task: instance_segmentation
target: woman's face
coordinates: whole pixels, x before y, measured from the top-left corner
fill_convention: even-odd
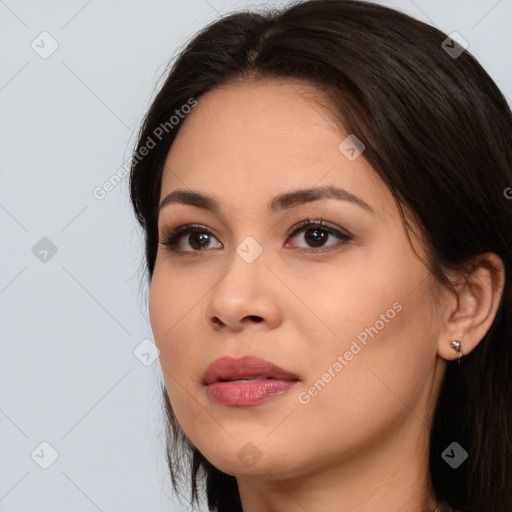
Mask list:
[[[204,456],[223,472],[243,478],[291,478],[371,457],[379,447],[402,454],[427,453],[427,417],[441,381],[436,353],[441,317],[433,305],[429,275],[410,245],[391,192],[358,152],[359,148],[311,98],[309,86],[288,82],[223,86],[202,96],[183,124],[167,158],[162,181],[161,201],[177,189],[210,197],[219,205],[217,211],[198,201],[169,201],[161,208],[158,228],[162,240],[174,229],[187,224],[201,225],[175,239],[176,254],[160,243],[150,290],[150,317],[170,400],[183,431]],[[266,360],[293,374],[295,381],[265,380],[257,382],[205,385],[205,373],[211,362],[226,356],[237,359],[248,355]],[[304,189],[344,189],[350,196],[319,194],[279,200],[281,195]],[[295,228],[300,222],[321,220],[326,225]],[[424,254],[416,242],[418,254]]]

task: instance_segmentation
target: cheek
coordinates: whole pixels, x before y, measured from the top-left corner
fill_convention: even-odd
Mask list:
[[[185,379],[189,379],[194,370],[191,356],[185,348],[193,346],[182,338],[188,317],[186,312],[191,310],[190,302],[194,304],[188,295],[189,289],[184,287],[155,267],[148,300],[150,320],[155,342],[160,352],[160,363],[165,384],[174,414],[180,424],[192,422],[193,415],[198,413],[191,404],[189,384]]]
[[[165,370],[172,372],[173,375],[180,370],[187,356],[186,347],[190,347],[189,343],[181,342],[183,334],[187,328],[187,324],[194,313],[194,305],[198,306],[197,301],[201,294],[195,292],[193,286],[188,286],[179,279],[174,279],[167,271],[155,267],[155,270],[149,292],[149,313],[151,326],[156,344],[160,351],[160,361],[165,374]],[[175,350],[179,346],[181,350]]]
[[[301,396],[297,398],[296,420],[302,420],[304,437],[318,435],[319,431],[344,453],[357,449],[395,429],[411,415],[411,409],[421,411],[426,399],[426,386],[435,358],[435,333],[425,307],[426,288],[421,286],[411,294],[409,288],[376,282],[366,287],[357,286],[355,282],[344,290],[331,290],[332,301],[325,307],[325,321],[336,334],[307,346],[307,372]],[[311,454],[317,447],[311,445]]]
[[[200,324],[204,307],[204,285],[196,279],[189,279],[186,273],[182,272],[178,275],[170,271],[163,265],[155,268],[148,298],[150,320],[155,342],[160,352],[160,363],[170,399],[174,408],[175,403],[182,400],[186,402],[190,397],[189,393],[198,392],[195,388],[202,377],[198,364],[204,346],[197,340],[201,338]]]
[[[155,269],[149,291],[149,296],[148,300],[150,321],[156,344],[161,352],[164,347],[164,340],[166,331],[172,327],[173,317],[173,305],[170,293],[166,292],[167,287],[161,272]]]
[[[338,270],[331,266],[324,272],[309,277],[302,275],[295,283],[293,288],[296,295],[305,303],[297,305],[302,309],[302,314],[295,314],[295,320],[302,324],[301,332],[308,332],[308,344],[326,355],[333,351],[344,351],[349,349],[351,341],[358,337],[362,344],[376,331],[372,327],[377,323],[378,332],[389,331],[388,325],[400,314],[396,311],[401,307],[397,303],[402,294],[397,284],[401,280],[392,278],[391,274],[387,272],[388,279],[383,279],[381,269],[373,270],[360,262],[348,263]],[[290,299],[289,304],[296,302]]]
[[[172,264],[166,261],[164,255],[161,260],[157,259],[149,292],[149,312],[151,325],[155,336],[155,342],[163,346],[167,344],[181,324],[193,310],[204,293],[203,287],[197,280],[191,279],[187,272],[180,272],[173,268]]]
[[[355,414],[356,404],[373,404],[377,409],[380,403],[396,400],[390,389],[396,390],[401,397],[413,399],[421,392],[422,384],[435,360],[436,327],[426,303],[429,299],[425,269],[419,265],[410,265],[374,260],[373,265],[368,261],[354,261],[349,267],[350,273],[342,270],[324,275],[315,274],[315,279],[301,279],[299,295],[306,297],[310,311],[316,313],[296,317],[301,324],[300,332],[306,333],[307,386],[312,386],[316,381],[323,397],[316,401],[320,409],[336,402],[337,395],[349,393],[358,399],[345,405]]]

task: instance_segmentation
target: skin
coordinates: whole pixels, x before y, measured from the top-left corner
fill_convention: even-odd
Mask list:
[[[448,360],[459,357],[449,342],[461,339],[464,355],[473,350],[491,326],[499,304],[504,280],[503,263],[494,253],[484,254],[467,283],[454,273],[457,295],[439,287],[412,249],[390,191],[362,155],[351,162],[337,147],[348,135],[318,103],[313,87],[296,82],[276,81],[225,85],[205,94],[185,120],[167,157],[162,182],[161,199],[177,188],[215,196],[222,208],[218,214],[191,205],[169,204],[159,212],[159,233],[190,222],[204,225],[213,232],[200,251],[186,233],[179,245],[186,253],[179,258],[160,243],[149,295],[150,318],[172,407],[187,437],[215,467],[237,478],[244,512],[367,512],[415,512],[436,508],[429,482],[428,465],[429,423]],[[298,375],[300,380],[293,389],[252,407],[223,406],[210,400],[201,381],[208,364],[225,355],[236,357],[248,355],[264,358]],[[349,201],[322,199],[272,214],[265,209],[268,200],[291,189],[329,184],[344,188],[370,205],[374,214]],[[373,325],[397,302],[403,307],[366,344],[306,405],[298,400],[351,346],[361,332]],[[286,233],[300,221],[323,219],[354,237],[345,244],[332,234],[323,243],[328,252],[306,253],[303,248],[317,250],[304,229],[290,238]],[[237,255],[236,247],[249,235],[264,249],[252,264]],[[250,442],[261,457],[251,466],[236,455]],[[417,254],[425,256],[420,239],[411,234]]]

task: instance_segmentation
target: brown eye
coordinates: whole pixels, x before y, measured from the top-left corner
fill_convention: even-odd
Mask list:
[[[321,247],[327,240],[330,234],[326,230],[317,228],[310,228],[305,231],[305,239],[311,246],[316,247]]]
[[[207,228],[200,225],[184,225],[169,233],[164,233],[163,239],[160,239],[160,243],[166,246],[169,252],[181,255],[188,253],[196,253],[209,249],[212,239],[216,240],[215,236]]]
[[[336,246],[343,245],[351,240],[353,238],[337,229],[326,224],[320,219],[320,221],[303,221],[297,225],[289,236],[293,238],[297,237],[300,241],[301,237],[306,245],[296,245],[296,248],[303,249],[307,252],[324,252],[320,250],[316,251],[310,249],[319,248],[335,248]],[[338,241],[340,242],[327,244],[329,237],[340,240]],[[304,234],[300,237],[296,236],[301,233]]]
[[[210,235],[204,232],[194,231],[188,235],[187,240],[191,247],[195,250],[201,250],[206,249],[209,242],[211,241],[209,239]]]

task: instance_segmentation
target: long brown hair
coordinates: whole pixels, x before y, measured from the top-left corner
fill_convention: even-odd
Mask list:
[[[440,284],[450,287],[445,271],[461,269],[471,257],[490,250],[500,256],[505,265],[506,281],[500,306],[490,330],[476,348],[458,364],[449,363],[439,395],[431,431],[430,470],[435,497],[464,512],[510,512],[512,508],[512,226],[512,115],[508,104],[491,78],[468,51],[448,52],[455,44],[442,32],[395,10],[374,3],[352,0],[307,0],[279,10],[268,8],[259,12],[240,12],[220,18],[197,34],[179,55],[145,117],[134,154],[130,179],[133,208],[145,234],[145,272],[151,283],[158,245],[158,207],[164,162],[182,122],[171,126],[168,120],[173,113],[215,87],[238,80],[265,79],[302,79],[325,92],[343,127],[364,141],[364,156],[393,193],[405,224],[404,207],[412,212],[428,245],[427,267]],[[176,420],[164,385],[163,396],[168,423],[167,459],[174,488],[179,491],[181,475],[190,470],[192,505],[198,498],[198,479],[204,478],[210,511],[242,512],[236,478],[214,468],[190,442]],[[452,469],[441,457],[442,451],[455,440],[470,456],[458,469]],[[141,159],[141,149],[158,133],[157,144]]]

